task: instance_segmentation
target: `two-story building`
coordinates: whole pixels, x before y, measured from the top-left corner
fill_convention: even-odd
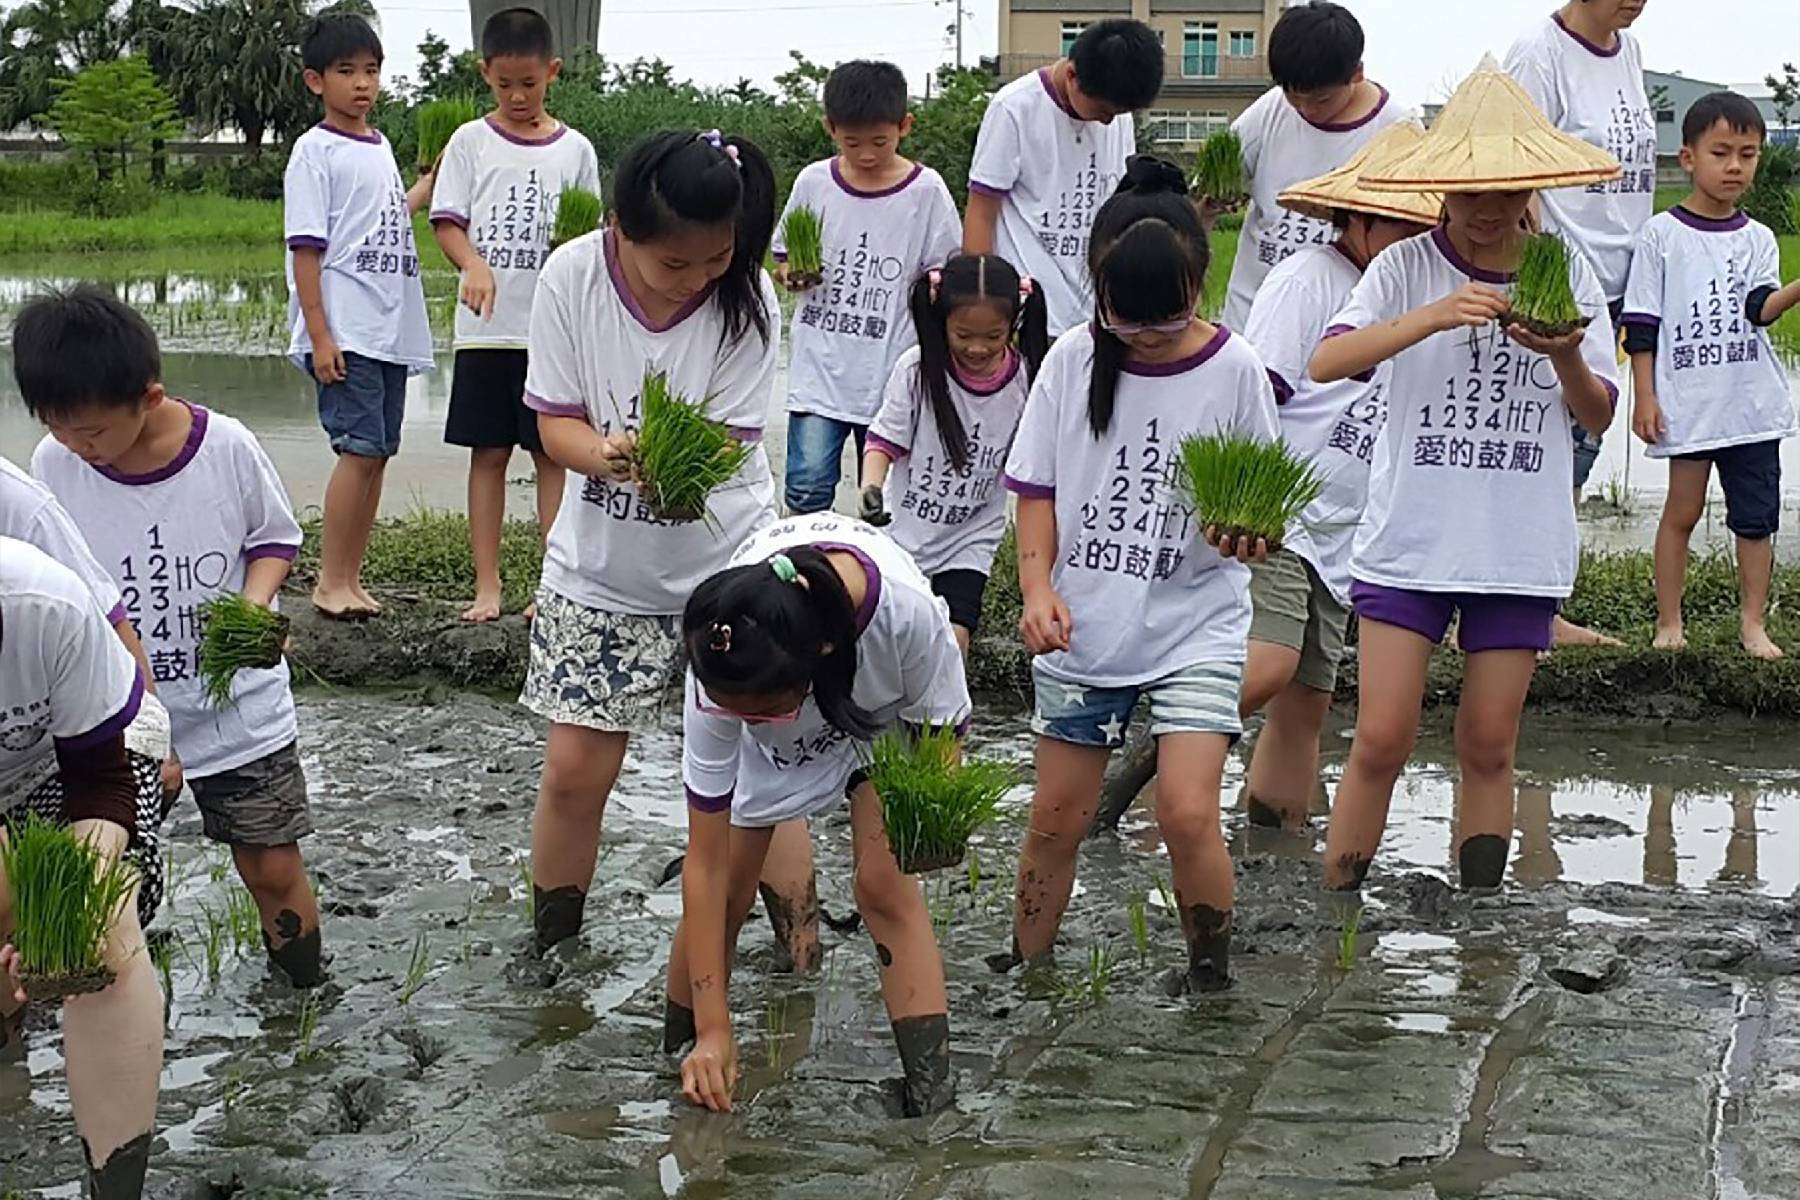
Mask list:
[[[1284,0],[999,0],[999,54],[996,65],[1002,84],[1065,56],[1088,24],[1113,17],[1135,17],[1155,29],[1166,50],[1163,90],[1143,122],[1151,139],[1169,150],[1190,149],[1241,114],[1245,108],[1272,85],[1266,59],[1268,36],[1285,5]]]

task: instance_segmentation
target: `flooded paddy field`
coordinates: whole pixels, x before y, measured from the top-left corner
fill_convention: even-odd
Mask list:
[[[1226,816],[1239,876],[1236,988],[1198,1001],[1165,1000],[1157,975],[1180,958],[1178,927],[1161,894],[1169,871],[1146,800],[1086,850],[1054,977],[995,976],[983,959],[1006,944],[1023,792],[966,866],[924,882],[947,959],[958,1098],[954,1110],[913,1122],[890,1117],[882,1082],[898,1072],[866,934],[827,931],[824,969],[807,978],[781,972],[761,916],[747,926],[732,992],[743,1077],[733,1115],[704,1115],[681,1101],[676,1060],[660,1054],[661,981],[680,885],[658,882],[686,839],[674,732],[639,740],[612,801],[585,935],[539,964],[518,960],[528,924],[524,861],[543,739],[539,723],[505,701],[431,691],[377,694],[314,689],[302,695],[300,742],[321,832],[305,845],[322,897],[334,984],[310,1001],[267,979],[261,949],[232,934],[235,879],[185,799],[168,827],[172,888],[156,926],[170,933],[168,1046],[150,1194],[165,1197],[1044,1197],[1408,1200],[1718,1200],[1800,1196],[1800,773],[1792,726],[1742,721],[1735,730],[1527,719],[1513,860],[1501,895],[1471,899],[1451,888],[1453,770],[1447,733],[1428,735],[1396,794],[1393,819],[1360,913],[1342,911],[1316,890],[1321,822],[1309,836],[1252,831]],[[80,1165],[53,1022],[35,1022],[22,1061],[0,1062],[0,1188],[73,1198]],[[817,825],[823,906],[840,921],[851,913],[846,820]],[[984,715],[977,752],[1027,760],[1031,741],[1020,717]],[[1349,743],[1336,729],[1327,741],[1327,782],[1333,784]],[[1242,755],[1228,768],[1227,797],[1241,782]]]

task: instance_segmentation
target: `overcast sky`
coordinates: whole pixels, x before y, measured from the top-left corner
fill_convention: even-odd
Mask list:
[[[610,58],[660,57],[672,63],[679,75],[709,83],[729,83],[744,75],[762,84],[786,67],[790,47],[826,64],[857,56],[881,57],[902,64],[919,88],[933,67],[953,57],[945,32],[956,0],[604,0],[600,50]],[[1487,50],[1501,56],[1521,28],[1555,8],[1554,0],[1349,0],[1368,32],[1368,71],[1410,105],[1443,98],[1447,86],[1467,73]],[[1800,61],[1800,0],[1652,0],[1634,30],[1644,47],[1647,67],[1732,85],[1758,81],[1785,61]],[[392,73],[416,73],[416,43],[432,29],[459,49],[469,46],[467,9],[453,0],[377,0]],[[965,53],[969,62],[994,51],[997,34],[997,0],[965,0]]]

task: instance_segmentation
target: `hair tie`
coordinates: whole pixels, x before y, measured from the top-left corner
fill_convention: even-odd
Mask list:
[[[741,171],[742,165],[739,147],[727,143],[720,129],[707,130],[696,135],[696,140],[707,144],[724,154],[732,163],[736,167]]]
[[[784,554],[777,553],[767,561],[777,578],[782,582],[788,584],[796,583],[799,579],[798,571],[792,561]]]
[[[1034,286],[1034,282],[1030,276],[1026,275],[1020,276],[1019,294],[1022,299],[1028,298],[1033,294]]]
[[[929,301],[934,304],[938,302],[943,273],[940,268],[930,268],[927,273],[927,278],[929,286]]]
[[[709,648],[713,651],[719,653],[728,653],[731,648],[733,630],[728,623],[715,622],[710,629]]]

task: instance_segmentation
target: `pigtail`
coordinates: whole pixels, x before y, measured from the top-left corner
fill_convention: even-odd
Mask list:
[[[1118,383],[1126,357],[1126,346],[1120,339],[1096,325],[1093,331],[1094,348],[1088,399],[1088,413],[1091,432],[1097,441],[1104,437],[1109,430],[1115,407]]]
[[[771,338],[770,317],[764,305],[762,276],[777,217],[776,184],[771,164],[760,148],[748,139],[734,136],[724,140],[741,172],[742,199],[737,218],[735,247],[730,265],[716,287],[729,339],[741,339],[746,330],[753,327],[765,347]]]
[[[857,614],[845,585],[823,551],[807,546],[787,553],[805,584],[804,591],[814,616],[813,627],[822,638],[825,648],[815,667],[811,682],[813,696],[828,724],[862,741],[876,736],[880,727],[873,714],[856,703],[852,695],[859,663]]]
[[[1042,288],[1032,281],[1027,281],[1022,291],[1022,300],[1019,314],[1016,341],[1027,375],[1027,382],[1033,382],[1050,345],[1047,305]]]
[[[946,453],[957,472],[966,470],[969,462],[968,435],[950,393],[949,380],[951,357],[946,329],[947,307],[941,295],[945,271],[941,268],[934,268],[918,277],[911,290],[909,304],[920,350],[916,397],[919,403],[929,403]]]

